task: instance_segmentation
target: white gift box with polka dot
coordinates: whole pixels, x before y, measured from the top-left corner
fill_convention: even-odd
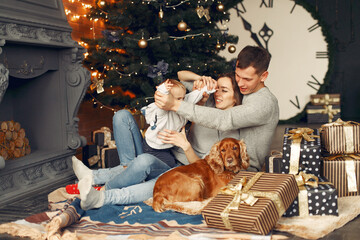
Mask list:
[[[299,172],[300,171],[313,174],[317,176],[321,176],[321,169],[322,165],[321,156],[321,142],[320,137],[315,137],[313,141],[307,141],[304,139],[302,139],[300,146]],[[289,173],[290,167],[290,162],[291,150],[292,140],[288,136],[284,136],[283,147],[283,157],[281,165],[281,173]],[[313,135],[319,136],[319,129],[314,129]],[[294,128],[285,128],[285,134],[289,134],[289,130]]]
[[[338,201],[337,203],[338,198],[337,191],[333,185],[329,184],[319,184],[319,187],[304,186],[306,189],[306,196],[307,204],[299,203],[300,196],[296,198],[291,206],[286,211],[283,216],[286,217],[300,216],[304,216],[303,212],[306,212],[305,216],[309,216],[318,215],[322,216],[327,215],[333,215],[338,216]],[[319,177],[319,182],[327,182],[327,179]],[[307,205],[307,209],[301,209],[298,207],[303,207]],[[304,199],[300,200],[304,202]]]

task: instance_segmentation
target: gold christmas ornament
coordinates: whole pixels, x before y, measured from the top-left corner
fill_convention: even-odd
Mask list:
[[[222,46],[220,46],[222,45],[218,42],[215,47],[216,47],[216,50],[220,50]]]
[[[141,48],[146,48],[148,44],[147,41],[143,38],[141,38],[138,42],[138,46]]]
[[[184,21],[180,21],[182,22],[179,22],[177,26],[180,31],[185,31],[187,29],[187,25]]]
[[[228,48],[228,51],[231,53],[235,53],[236,51],[236,47],[234,45],[230,45]]]
[[[218,11],[223,12],[224,10],[224,5],[221,3],[219,3],[216,8]]]

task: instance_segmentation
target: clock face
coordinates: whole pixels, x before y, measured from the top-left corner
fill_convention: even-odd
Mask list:
[[[248,45],[264,47],[269,51],[272,57],[268,71],[269,75],[265,84],[277,98],[279,102],[280,112],[280,119],[285,120],[295,116],[304,110],[305,105],[310,101],[310,94],[316,94],[321,85],[328,70],[328,60],[327,43],[322,33],[321,27],[318,23],[305,8],[291,0],[245,0],[230,10],[230,21],[219,26],[222,28],[228,28],[228,34],[238,35],[239,39],[235,53],[231,53],[226,49],[220,52],[219,54],[229,60],[236,58],[239,51],[244,47]]]

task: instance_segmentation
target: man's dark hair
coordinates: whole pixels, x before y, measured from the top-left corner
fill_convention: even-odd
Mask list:
[[[260,75],[264,72],[267,71],[270,61],[271,56],[270,55],[266,49],[260,47],[250,46],[246,46],[246,47],[242,49],[238,55],[237,60],[236,67],[242,69],[244,69],[251,66],[255,68],[258,75]]]

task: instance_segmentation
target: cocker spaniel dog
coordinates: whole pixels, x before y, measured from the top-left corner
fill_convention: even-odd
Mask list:
[[[242,169],[246,170],[249,166],[249,157],[247,153],[245,144],[241,139],[240,141],[233,138],[226,138],[213,145],[208,156],[191,164],[177,167],[165,173],[159,177],[155,184],[153,194],[153,209],[157,212],[163,212],[167,206],[171,206],[171,203],[177,202],[200,201],[214,196],[219,192],[220,188],[228,184],[231,179]]]

